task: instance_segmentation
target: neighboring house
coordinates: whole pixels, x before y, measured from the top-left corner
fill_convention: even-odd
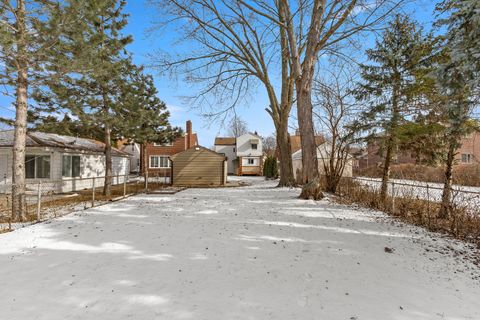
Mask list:
[[[301,137],[299,131],[300,130],[296,130],[294,135],[290,135],[291,153],[292,154],[296,152],[302,148],[301,145]],[[325,142],[325,139],[323,135],[316,135],[315,138],[316,145],[318,146]]]
[[[27,185],[32,186],[32,183],[43,182],[56,182],[54,191],[61,192],[75,191],[92,187],[92,178],[105,177],[105,166],[104,143],[89,139],[38,132],[27,132],[25,168]],[[12,152],[14,137],[14,130],[0,131],[0,183],[12,183]],[[112,154],[114,183],[123,183],[124,178],[129,171],[129,155],[112,147]],[[96,187],[103,186],[103,179],[97,179],[95,183]]]
[[[176,186],[222,186],[226,184],[227,176],[227,161],[225,156],[208,149],[201,146],[196,146],[176,154],[170,157],[172,165],[172,184]]]
[[[117,142],[117,148],[122,151],[130,155],[130,167],[129,169],[130,173],[139,173],[140,171],[140,161],[141,145],[137,143],[133,143],[129,142],[126,140],[121,140]]]
[[[317,151],[318,169],[320,174],[325,174],[324,166],[330,159],[329,157],[331,149],[331,145],[329,142],[325,142],[317,147]],[[292,154],[292,162],[294,174],[295,179],[297,179],[297,175],[302,172],[302,149],[296,151],[296,152]],[[349,155],[346,162],[342,176],[345,177],[352,177],[353,173],[353,158]]]
[[[262,175],[263,159],[262,139],[256,134],[252,133],[247,133],[236,138],[230,137],[217,137],[215,140],[215,144],[214,148],[215,152],[223,154],[227,157],[227,170],[229,174],[246,175]]]
[[[456,160],[456,165],[480,164],[480,132],[472,132],[461,139],[461,147],[456,151],[455,160]],[[363,169],[375,166],[381,166],[383,162],[383,158],[380,151],[380,143],[376,140],[370,140],[366,149],[358,158],[358,168]],[[409,151],[397,150],[392,164],[413,164],[417,163],[417,159],[416,155]]]
[[[214,151],[221,154],[224,154],[227,159],[227,173],[232,175],[237,173],[238,162],[236,152],[236,138],[230,137],[216,137],[214,145]]]
[[[163,144],[153,143],[147,144],[145,154],[141,149],[141,159],[140,164],[142,174],[146,170],[149,176],[171,177],[171,166],[169,157],[198,145],[198,139],[197,134],[192,132],[192,123],[189,119],[186,123],[186,129],[184,134],[170,143]],[[144,164],[145,164],[144,157],[146,157],[148,165],[146,169]]]

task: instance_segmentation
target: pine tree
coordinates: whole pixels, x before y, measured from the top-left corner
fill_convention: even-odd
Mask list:
[[[78,17],[77,10],[81,5],[81,1],[66,1],[18,0],[16,1],[3,1],[0,5],[0,56],[0,82],[5,90],[4,94],[14,97],[16,111],[14,123],[13,169],[12,184],[12,215],[14,220],[24,220],[26,214],[25,151],[27,124],[27,115],[29,107],[29,96],[32,89],[42,87],[45,79],[50,79],[69,68],[74,68],[76,64],[65,64],[61,62],[65,59],[60,51],[58,55],[50,55],[51,47],[59,46],[63,40],[65,28],[77,25]]]
[[[423,77],[428,69],[428,59],[431,54],[433,46],[431,37],[424,36],[422,31],[414,21],[410,20],[407,16],[397,15],[394,21],[390,23],[389,27],[377,41],[374,49],[367,50],[368,59],[374,63],[370,65],[361,65],[361,75],[363,80],[356,91],[358,99],[366,104],[366,108],[356,125],[362,130],[371,132],[369,137],[381,143],[384,161],[383,166],[382,183],[380,192],[382,199],[386,199],[391,165],[399,142],[399,128],[419,105],[417,100],[420,94],[423,83],[417,80]],[[380,133],[375,132],[380,129]]]
[[[154,84],[153,76],[144,74],[143,68],[132,65],[124,76],[126,78],[122,102],[124,105],[119,116],[123,119],[122,126],[119,133],[124,138],[133,143],[139,143],[142,147],[142,154],[145,155],[147,144],[152,143],[165,143],[170,142],[182,133],[181,129],[177,128],[172,128],[168,120],[170,115],[164,102],[157,97],[158,92]],[[143,168],[148,168],[148,158],[143,155]],[[145,187],[147,184],[147,169],[144,173],[145,181]]]
[[[124,75],[128,73],[132,64],[125,48],[132,40],[130,36],[124,36],[121,32],[127,23],[127,15],[122,12],[125,5],[125,0],[84,0],[83,5],[83,18],[76,29],[72,29],[68,36],[71,41],[62,46],[55,48],[55,50],[70,52],[70,62],[80,61],[84,67],[80,72],[72,73],[58,79],[53,79],[48,83],[51,93],[46,95],[40,95],[39,101],[50,108],[61,108],[66,109],[89,126],[96,126],[103,129],[103,139],[105,146],[105,180],[103,193],[106,197],[111,197],[112,171],[112,141],[116,138],[113,134],[117,126],[122,126],[125,120],[118,116],[126,105],[122,100],[126,86]]]
[[[477,0],[447,0],[438,6],[437,11],[450,13],[449,17],[439,21],[439,25],[447,27],[445,48],[448,58],[441,65],[436,74],[437,81],[445,98],[444,113],[447,120],[447,138],[448,152],[445,161],[444,185],[442,197],[442,202],[439,217],[448,218],[451,212],[451,192],[453,165],[456,151],[461,145],[461,139],[471,128],[469,121],[473,108],[477,104],[480,92],[480,4]]]

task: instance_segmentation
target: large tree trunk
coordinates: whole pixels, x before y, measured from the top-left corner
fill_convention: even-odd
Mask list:
[[[390,138],[387,142],[385,159],[384,162],[382,174],[382,177],[380,193],[380,197],[383,202],[385,201],[388,194],[388,186],[390,175],[390,169],[393,156],[393,149],[394,145],[393,143],[393,139]]]
[[[291,154],[291,146],[290,137],[288,131],[288,116],[286,119],[282,119],[278,124],[276,130],[276,138],[279,158],[280,164],[280,180],[278,186],[281,187],[291,187],[295,185],[295,181],[293,171],[292,159]]]
[[[445,165],[444,180],[444,185],[443,189],[441,206],[439,212],[438,217],[442,219],[446,219],[450,217],[451,210],[452,182],[452,174],[455,155],[456,147],[456,143],[451,142],[449,145],[449,148]]]
[[[313,64],[311,69],[303,74],[296,82],[297,94],[297,114],[300,134],[301,138],[302,154],[302,181],[304,184],[300,197],[304,199],[319,199],[323,196],[320,190],[321,187],[320,182],[318,169],[317,150],[313,120],[311,93],[313,74]]]
[[[104,139],[105,147],[105,179],[104,184],[103,195],[110,199],[111,197],[112,175],[112,157],[111,134],[111,130],[109,125],[105,123],[104,135],[105,133],[105,141]]]
[[[26,31],[25,20],[25,4],[23,0],[18,0],[17,5],[17,52],[17,77],[16,100],[16,112],[14,136],[13,155],[13,165],[12,170],[13,174],[12,181],[12,219],[15,221],[21,221],[25,220],[27,209],[26,205],[25,164],[25,151],[26,141],[27,119],[28,97],[28,61],[26,57],[26,50],[25,35]]]

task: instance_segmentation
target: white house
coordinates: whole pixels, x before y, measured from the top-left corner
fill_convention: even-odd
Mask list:
[[[54,134],[37,132],[28,132],[26,142],[26,152],[25,167],[27,186],[32,188],[37,182],[50,183],[53,192],[70,192],[92,187],[92,178],[105,177],[105,165],[104,144],[98,141]],[[5,131],[0,131],[0,184],[9,184],[12,180],[12,152],[14,133],[13,129]],[[112,153],[113,183],[123,183],[125,175],[129,173],[129,155],[113,147]],[[103,186],[103,179],[96,179],[95,186]]]
[[[236,147],[236,138],[228,137],[215,137],[214,151],[221,154],[224,154],[227,159],[227,174],[237,174],[237,166],[238,160],[237,162]]]
[[[247,133],[236,138],[230,137],[216,137],[214,149],[217,153],[223,153],[227,158],[227,172],[230,174],[245,175],[262,175],[263,159],[263,151],[262,140],[257,134]]]
[[[319,172],[320,174],[324,174],[324,163],[329,162],[329,157],[331,150],[331,144],[328,142],[324,142],[317,147],[317,156]],[[301,172],[302,168],[302,150],[300,149],[292,154],[292,160],[293,170],[295,178],[297,177],[297,173]],[[342,177],[352,177],[353,165],[353,158],[349,155],[347,159],[343,173]]]
[[[130,173],[139,173],[141,164],[140,162],[141,160],[141,145],[137,143],[129,143],[125,141],[119,141],[118,144],[118,149],[125,153],[127,153],[130,157],[130,164],[129,169]]]

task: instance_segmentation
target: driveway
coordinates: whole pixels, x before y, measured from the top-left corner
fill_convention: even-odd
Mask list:
[[[174,195],[141,195],[100,207],[76,213],[59,219],[0,235],[0,319],[43,319],[47,320],[86,319],[104,320],[137,319],[261,320],[274,319],[377,320],[480,319],[480,270],[467,258],[477,253],[472,247],[392,220],[379,213],[335,204],[327,200],[316,202],[297,199],[299,190],[274,188],[275,183],[252,177],[250,187],[217,189],[189,189]]]

